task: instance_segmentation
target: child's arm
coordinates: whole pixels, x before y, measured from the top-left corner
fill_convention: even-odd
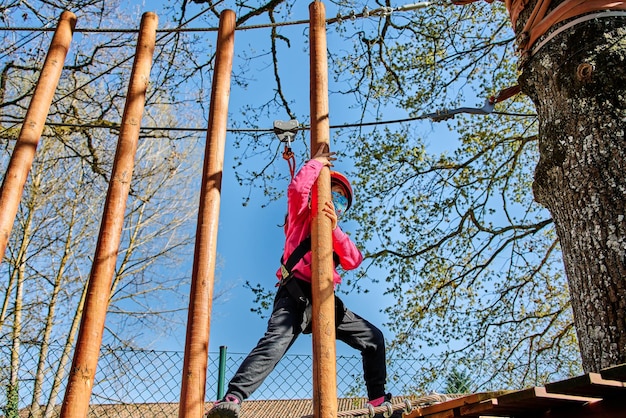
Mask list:
[[[346,233],[341,230],[339,226],[332,231],[333,243],[333,250],[339,257],[341,267],[346,270],[351,270],[357,268],[361,263],[363,259],[362,253]]]
[[[333,205],[332,202],[327,202],[323,209],[326,216],[331,220],[332,228],[333,250],[339,257],[340,265],[346,270],[351,270],[357,268],[363,260],[362,254],[356,245],[352,241],[346,233],[344,233],[338,225],[338,218]]]

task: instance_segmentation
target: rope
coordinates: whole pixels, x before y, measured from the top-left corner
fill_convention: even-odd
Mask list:
[[[285,145],[285,149],[282,154],[284,159],[287,161],[291,177],[293,180],[295,173],[296,163],[295,159],[295,155],[289,145]]]
[[[396,411],[401,411],[405,414],[409,414],[413,409],[427,406],[466,396],[467,395],[447,394],[437,394],[433,394],[420,397],[413,401],[406,399],[403,403],[391,404],[387,402],[381,406],[373,407],[369,404],[365,407],[358,409],[337,412],[337,418],[348,417],[365,417],[372,418],[377,414],[381,414],[384,416],[391,416]],[[303,418],[314,418],[313,414],[300,417]]]
[[[390,15],[394,12],[401,12],[410,11],[431,6],[431,2],[423,2],[395,7],[383,7],[370,10],[366,7],[359,13],[352,11],[346,15],[338,14],[334,17],[325,19],[326,24],[342,23],[345,20],[354,20],[358,18],[367,18],[375,16],[385,17]],[[236,27],[235,30],[247,30],[309,24],[310,19],[303,19],[294,21],[278,22],[254,25],[244,25]],[[73,32],[80,33],[131,33],[138,32],[140,29],[108,28],[76,28]],[[186,28],[178,27],[167,29],[157,29],[157,33],[188,32],[210,32],[217,31],[218,27],[196,28]],[[14,27],[0,27],[0,31],[26,31],[30,32],[41,31],[54,31],[55,28]]]
[[[348,123],[336,125],[330,125],[329,129],[339,129],[354,128],[410,122],[425,119],[431,119],[434,123],[452,118],[457,114],[463,113],[481,115],[494,114],[498,115],[522,117],[535,117],[535,114],[529,114],[502,112],[494,111],[494,105],[502,101],[511,97],[519,91],[519,86],[516,85],[502,90],[497,94],[488,98],[482,108],[461,107],[449,110],[441,110],[436,112],[423,114],[408,118],[369,122]],[[80,124],[53,122],[46,122],[46,126],[61,127],[80,128],[111,129],[115,130],[120,128],[119,123],[88,123]],[[141,126],[142,131],[198,132],[206,132],[207,127],[177,127],[155,126]],[[227,128],[227,132],[234,133],[251,133],[268,134],[274,132],[274,129],[254,128]],[[15,127],[21,123],[13,120],[0,120],[0,123],[8,123]],[[298,130],[308,130],[308,126],[301,126]],[[11,128],[5,128],[0,134],[1,135]]]

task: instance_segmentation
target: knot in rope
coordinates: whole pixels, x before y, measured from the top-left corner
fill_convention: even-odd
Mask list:
[[[295,155],[289,145],[285,145],[285,148],[283,152],[283,157],[287,162],[292,180],[295,174],[296,163],[295,159]]]

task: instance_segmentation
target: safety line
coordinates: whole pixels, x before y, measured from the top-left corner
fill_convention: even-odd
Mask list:
[[[366,7],[359,14],[353,11],[346,15],[337,14],[336,17],[326,19],[326,23],[331,24],[336,23],[340,23],[346,20],[354,20],[358,18],[366,18],[376,16],[388,16],[395,12],[402,12],[415,10],[432,5],[434,3],[426,1],[418,3],[395,7],[383,7],[371,10]],[[247,30],[306,24],[309,24],[309,19],[253,25],[245,25],[234,28],[237,30]],[[102,28],[75,28],[74,33],[136,33],[140,29]],[[157,29],[157,33],[196,32],[210,32],[217,31],[218,27],[200,28],[181,28],[161,29]],[[0,31],[41,31],[46,32],[55,30],[55,28],[9,27],[0,27]]]
[[[452,118],[457,114],[466,113],[466,114],[485,115],[492,114],[501,116],[522,117],[536,117],[537,115],[533,113],[519,113],[492,111],[488,112],[481,108],[463,107],[446,111],[436,112],[407,118],[383,121],[349,123],[337,125],[330,125],[329,129],[341,129],[393,124],[416,121],[426,119],[430,119],[434,122],[438,122]],[[120,128],[120,124],[108,124],[104,125],[96,124],[75,124],[67,123],[47,122],[46,126],[77,128],[112,129],[116,130]],[[197,127],[172,127],[144,126],[140,128],[143,131],[160,131],[201,132],[206,132],[206,128]],[[274,133],[274,129],[252,128],[227,128],[227,132],[236,133]],[[309,126],[304,125],[294,129],[297,131],[304,131],[309,130]],[[13,128],[21,123],[20,122],[4,120],[0,122],[13,124]],[[2,132],[6,132],[9,128]]]

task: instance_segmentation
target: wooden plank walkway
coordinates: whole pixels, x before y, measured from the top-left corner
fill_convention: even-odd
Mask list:
[[[415,409],[408,414],[404,414],[404,418],[445,418],[468,417],[546,418],[626,418],[626,364],[604,370],[599,373],[588,373],[584,375],[548,384],[544,387],[535,387],[517,391],[478,393]]]

